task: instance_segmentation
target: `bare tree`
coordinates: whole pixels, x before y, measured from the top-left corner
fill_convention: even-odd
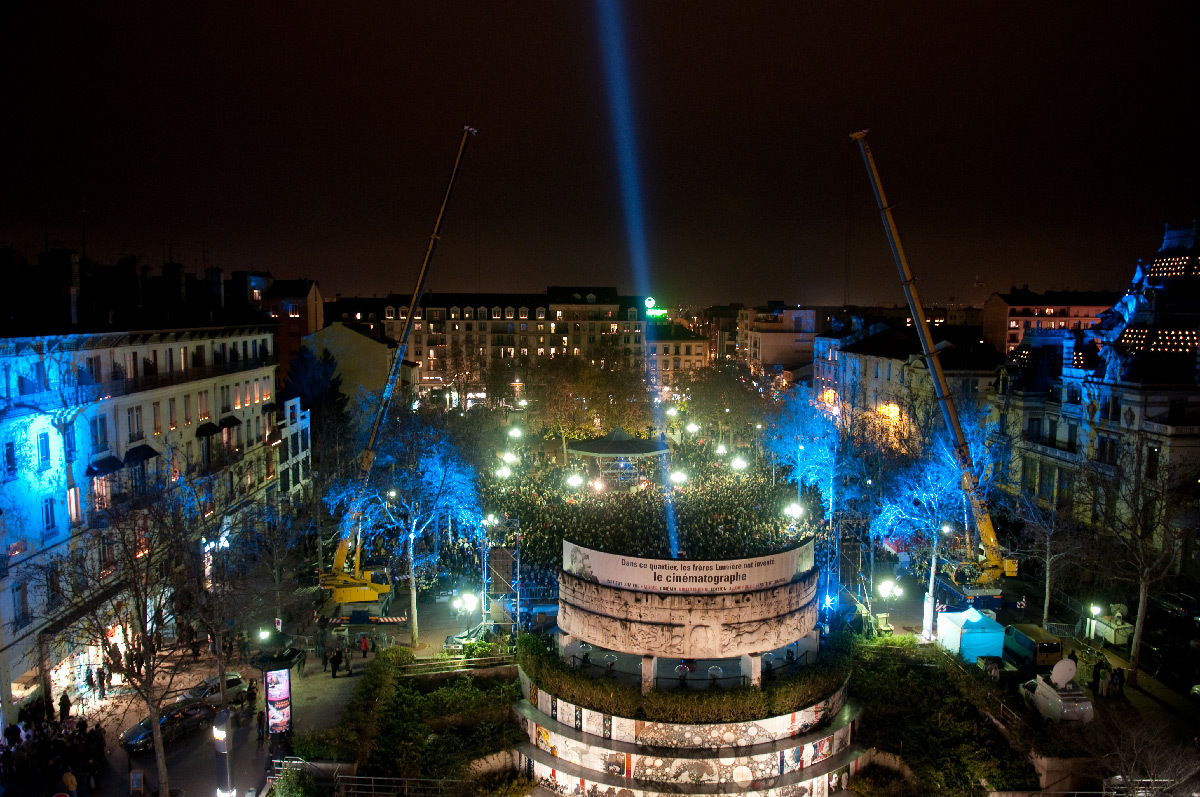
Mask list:
[[[1060,567],[1079,560],[1086,540],[1080,533],[1074,518],[1071,502],[1064,497],[1059,501],[1041,501],[1036,495],[1022,490],[1013,502],[1014,515],[1025,524],[1021,536],[1022,552],[1025,556],[1040,563],[1043,571],[1043,602],[1042,623],[1043,627],[1049,622],[1050,602],[1054,583],[1059,574]]]
[[[1102,738],[1098,757],[1104,762],[1113,774],[1121,779],[1120,790],[1111,793],[1145,796],[1179,797],[1195,794],[1195,780],[1200,769],[1200,761],[1190,747],[1166,737],[1160,723],[1144,717],[1138,717],[1110,724],[1107,732]]]
[[[165,696],[182,669],[183,656],[174,655],[178,641],[167,642],[161,630],[175,614],[181,562],[194,553],[187,543],[191,536],[183,532],[198,515],[197,508],[182,491],[149,487],[141,492],[114,496],[110,505],[94,514],[89,529],[78,536],[72,550],[42,564],[39,582],[47,592],[45,603],[59,617],[71,617],[74,636],[102,651],[105,668],[130,689],[144,706],[151,724],[160,791],[168,793],[169,777],[159,720],[164,710]]]
[[[1187,519],[1196,507],[1196,474],[1191,467],[1163,462],[1158,445],[1140,435],[1133,435],[1120,442],[1111,436],[1093,446],[1093,456],[1081,471],[1081,513],[1090,510],[1091,524],[1096,531],[1096,540],[1091,549],[1112,579],[1136,587],[1138,598],[1134,633],[1130,645],[1130,683],[1136,685],[1146,611],[1152,588],[1173,574],[1177,568]]]

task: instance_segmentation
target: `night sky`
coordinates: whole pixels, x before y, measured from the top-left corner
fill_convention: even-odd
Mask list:
[[[51,244],[80,247],[80,209],[87,209],[88,255],[107,262],[128,251],[157,266],[167,247],[185,266],[268,269],[277,277],[317,277],[326,296],[411,291],[464,123],[480,128],[466,156],[428,287],[432,290],[538,291],[550,284],[596,284],[634,291],[596,9],[592,2],[108,3],[10,2],[0,14],[4,171],[0,181],[0,241],[37,257],[48,225]],[[841,303],[848,280],[850,302],[903,302],[862,163],[846,134],[866,126],[925,300],[978,302],[1013,283],[1039,288],[1124,288],[1137,257],[1150,257],[1161,241],[1162,224],[1200,217],[1197,92],[1198,6],[1194,3],[635,3],[622,6],[653,292],[665,303],[765,302]]]

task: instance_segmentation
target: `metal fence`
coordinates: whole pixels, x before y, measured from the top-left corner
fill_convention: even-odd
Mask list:
[[[341,797],[457,797],[470,793],[471,782],[463,780],[420,779],[353,775],[340,772],[341,764],[330,767],[316,764],[297,757],[272,760],[268,782],[273,783],[284,771],[297,770],[310,774],[318,783],[333,784],[333,792]]]
[[[466,671],[486,668],[513,665],[514,657],[510,655],[467,659],[449,659],[422,661],[400,667],[401,676],[411,676]]]

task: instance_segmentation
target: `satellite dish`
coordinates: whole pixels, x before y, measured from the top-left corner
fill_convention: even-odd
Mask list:
[[[1071,683],[1076,673],[1077,667],[1076,663],[1072,660],[1068,658],[1059,661],[1053,668],[1051,674],[1051,680],[1057,689],[1064,689]]]

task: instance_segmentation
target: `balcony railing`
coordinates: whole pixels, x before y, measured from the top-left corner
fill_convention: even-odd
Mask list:
[[[1025,429],[1020,436],[1023,441],[1044,447],[1072,454],[1078,453],[1078,447],[1077,442],[1071,441],[1065,442],[1040,433],[1031,432]]]
[[[64,386],[59,389],[28,393],[12,398],[0,406],[0,418],[10,413],[17,414],[30,411],[41,412],[73,406],[88,405],[109,397],[129,395],[154,389],[277,365],[279,356],[273,354],[265,357],[242,359],[233,362],[189,367],[187,370],[168,373],[145,374],[137,377],[124,378],[118,370],[112,379],[99,383]]]

